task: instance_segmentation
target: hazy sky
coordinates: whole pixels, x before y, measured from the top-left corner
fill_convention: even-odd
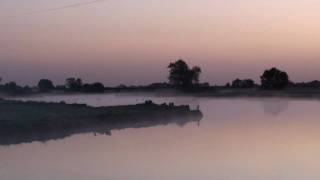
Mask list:
[[[253,78],[257,80],[264,69],[273,66],[286,70],[294,81],[320,79],[320,0],[314,0],[227,0],[115,0],[95,1],[89,4],[90,0],[0,0],[0,75],[6,81],[14,80],[20,83],[34,84],[41,78],[51,78],[57,83],[62,83],[66,77],[74,76],[82,78],[86,81],[101,81],[107,85],[130,84],[143,84],[159,81],[165,81],[167,76],[167,66],[169,62],[182,58],[192,65],[200,65],[203,70],[202,81],[207,81],[211,83],[223,84],[236,78]]]

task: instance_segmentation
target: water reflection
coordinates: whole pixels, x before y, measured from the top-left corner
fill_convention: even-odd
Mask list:
[[[262,99],[262,106],[264,110],[264,112],[273,116],[276,116],[280,114],[281,113],[285,112],[289,107],[289,99],[283,98],[265,98],[267,99]]]
[[[87,133],[92,133],[95,135],[99,134],[102,135],[106,135],[111,136],[113,130],[118,130],[130,128],[143,128],[157,126],[163,126],[171,124],[175,124],[182,127],[188,123],[193,122],[200,123],[202,116],[193,116],[187,117],[185,116],[181,118],[177,117],[173,118],[166,118],[144,119],[140,119],[131,121],[130,119],[126,121],[114,122],[116,121],[108,122],[104,122],[98,125],[93,125],[91,126],[87,125],[84,127],[75,127],[69,126],[64,128],[60,130],[53,129],[49,129],[41,130],[36,128],[25,131],[22,131],[18,129],[13,129],[6,131],[0,131],[0,145],[8,145],[24,143],[29,143],[34,141],[38,141],[45,142],[49,140],[56,140],[65,138],[76,134]]]

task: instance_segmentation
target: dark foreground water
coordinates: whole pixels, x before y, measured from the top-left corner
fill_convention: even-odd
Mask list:
[[[154,126],[146,128],[131,128],[123,130],[114,130],[108,135],[95,134],[91,133],[74,135],[63,139],[4,146],[0,146],[0,180],[118,180],[315,180],[320,179],[320,101],[308,99],[272,99],[220,98],[160,97],[136,95],[111,95],[93,95],[49,96],[26,98],[26,100],[59,101],[86,103],[96,106],[105,105],[132,104],[138,103],[148,99],[152,99],[157,102],[167,102],[172,101],[178,104],[190,104],[194,107],[200,106],[204,116],[200,122],[190,122],[186,124],[173,123],[168,125]]]

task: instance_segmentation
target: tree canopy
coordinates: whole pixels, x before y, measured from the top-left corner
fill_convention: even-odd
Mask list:
[[[66,79],[66,88],[71,91],[80,91],[82,87],[82,80],[79,78],[75,79],[77,78],[70,78]]]
[[[54,86],[51,80],[47,79],[41,79],[38,84],[38,87],[39,91],[44,92],[49,91],[55,88],[54,87]]]
[[[168,78],[170,83],[177,86],[182,87],[190,87],[193,85],[198,83],[199,81],[199,77],[201,73],[201,68],[197,66],[195,66],[190,69],[186,62],[180,59],[180,60],[177,61],[173,63],[170,63],[168,67],[170,69],[169,72],[170,73]]]
[[[255,86],[255,82],[251,79],[247,79],[241,80],[242,79],[237,79],[233,81],[232,80],[232,85],[230,85],[234,88],[253,88]]]
[[[18,85],[14,82],[11,82],[7,83],[0,85],[0,92],[3,93],[12,95],[16,95],[27,94],[32,93],[32,89],[28,86],[23,87]]]
[[[104,92],[105,87],[104,86],[102,83],[98,82],[91,84],[84,84],[82,88],[84,90],[82,91],[96,93],[100,93]]]
[[[261,84],[262,88],[267,89],[281,89],[286,87],[289,83],[289,77],[287,73],[278,69],[274,67],[270,69],[264,71],[263,75],[261,77]]]

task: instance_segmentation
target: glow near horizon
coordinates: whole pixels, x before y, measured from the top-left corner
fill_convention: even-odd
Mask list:
[[[300,1],[294,0],[275,1],[235,0],[226,1],[218,0],[173,0],[134,1],[130,0],[108,0],[102,3],[91,4],[52,12],[46,12],[15,18],[4,18],[31,12],[57,8],[91,1],[69,0],[31,0],[27,2],[23,2],[16,0],[2,0],[0,4],[0,74],[6,82],[12,80],[22,83],[33,84],[40,78],[50,78],[60,84],[66,78],[72,76],[81,77],[86,81],[102,81],[108,85],[127,84],[143,84],[160,81],[166,81],[167,73],[166,67],[169,62],[182,58],[192,65],[199,65],[203,68],[202,80],[212,83],[223,84],[238,77],[258,79],[263,70],[272,66],[276,66],[287,71],[293,81],[303,81],[317,79],[320,75],[319,47],[320,41],[320,24],[317,19],[320,15],[318,9],[320,2],[313,0]]]

